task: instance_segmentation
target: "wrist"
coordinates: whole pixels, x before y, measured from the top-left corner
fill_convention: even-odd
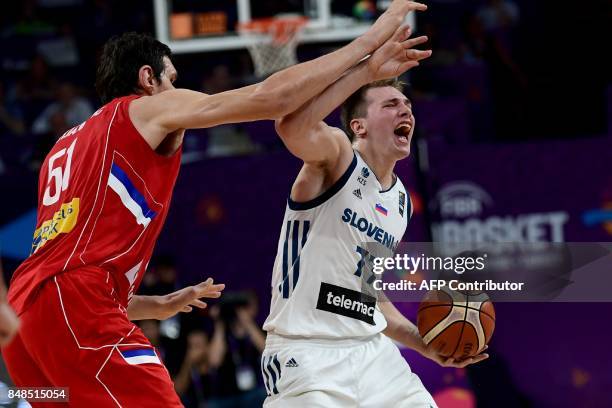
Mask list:
[[[355,69],[355,74],[356,74],[354,78],[356,82],[358,82],[360,87],[375,81],[376,80],[375,73],[374,69],[372,69],[371,65],[368,63],[369,59],[359,64]]]
[[[163,296],[151,295],[153,296],[147,296],[147,300],[146,305],[153,319],[158,320],[164,320],[165,318],[163,315],[164,305]]]
[[[374,52],[380,45],[374,34],[369,31],[354,39],[353,43],[357,49],[358,48],[360,54],[364,57]]]
[[[415,352],[416,351],[423,356],[426,357],[428,356],[427,347],[427,346],[422,339],[419,341],[418,341],[414,348]]]

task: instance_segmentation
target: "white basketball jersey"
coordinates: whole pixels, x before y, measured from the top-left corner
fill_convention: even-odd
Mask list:
[[[270,313],[263,327],[267,332],[285,336],[300,336],[312,338],[353,338],[370,336],[384,330],[387,323],[376,303],[376,299],[365,285],[372,285],[372,276],[368,277],[364,264],[373,260],[367,243],[374,243],[394,251],[404,235],[411,212],[409,196],[399,178],[390,189],[383,191],[373,172],[356,151],[352,163],[340,179],[325,193],[309,202],[297,203],[289,198],[281,231],[272,277],[272,296]]]

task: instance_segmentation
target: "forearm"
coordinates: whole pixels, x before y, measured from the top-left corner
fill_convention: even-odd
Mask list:
[[[339,78],[348,70],[369,54],[374,51],[376,45],[365,37],[359,37],[348,45],[333,52],[307,62],[296,65],[274,74],[257,86],[256,91],[266,95],[271,95],[285,101],[280,111],[276,112],[277,117],[282,117],[294,111],[315,96],[322,92]]]
[[[134,295],[130,301],[127,309],[128,317],[131,321],[153,319],[159,320],[159,311],[161,300],[161,296],[142,296]]]
[[[220,366],[223,361],[226,352],[225,335],[225,327],[223,323],[217,322],[215,326],[213,337],[210,344],[209,355],[209,362],[211,367],[215,368]]]
[[[257,349],[260,353],[264,351],[265,345],[265,336],[261,329],[257,326],[255,322],[250,322],[246,324],[246,329],[251,340]]]
[[[306,132],[329,115],[335,109],[340,105],[351,95],[364,85],[372,81],[366,62],[362,62],[348,71],[338,80],[329,86],[321,93],[315,96],[295,111],[282,118],[281,123],[281,128],[284,134],[292,137],[299,136],[301,132]]]
[[[387,321],[387,327],[382,333],[396,341],[422,354],[426,351],[426,346],[419,333],[415,324],[402,315],[392,303],[388,301],[379,302],[380,308]]]
[[[180,395],[187,391],[191,380],[190,376],[192,367],[191,363],[186,359],[182,365],[179,372],[175,378],[174,383],[175,391]]]

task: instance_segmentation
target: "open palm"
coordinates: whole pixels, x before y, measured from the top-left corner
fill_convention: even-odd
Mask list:
[[[382,80],[396,77],[410,69],[419,65],[419,61],[431,56],[431,50],[418,50],[413,47],[424,43],[429,39],[425,36],[413,38],[409,38],[411,34],[411,28],[408,26],[402,26],[396,30],[393,36],[386,41],[379,49],[375,51],[369,59],[368,64],[373,80]]]

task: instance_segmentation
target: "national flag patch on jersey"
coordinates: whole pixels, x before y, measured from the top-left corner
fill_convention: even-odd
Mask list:
[[[155,210],[151,207],[159,207],[148,193],[144,182],[135,172],[128,163],[119,157],[115,157],[111,167],[111,171],[109,175],[108,185],[118,196],[122,205],[133,215],[137,223],[144,226],[146,228],[153,219],[157,216],[159,209]]]
[[[162,364],[153,348],[143,348],[141,349],[118,350],[121,355],[127,363],[131,365],[150,364]]]
[[[380,213],[386,216],[387,216],[388,212],[387,209],[380,204],[377,203],[375,209]]]

